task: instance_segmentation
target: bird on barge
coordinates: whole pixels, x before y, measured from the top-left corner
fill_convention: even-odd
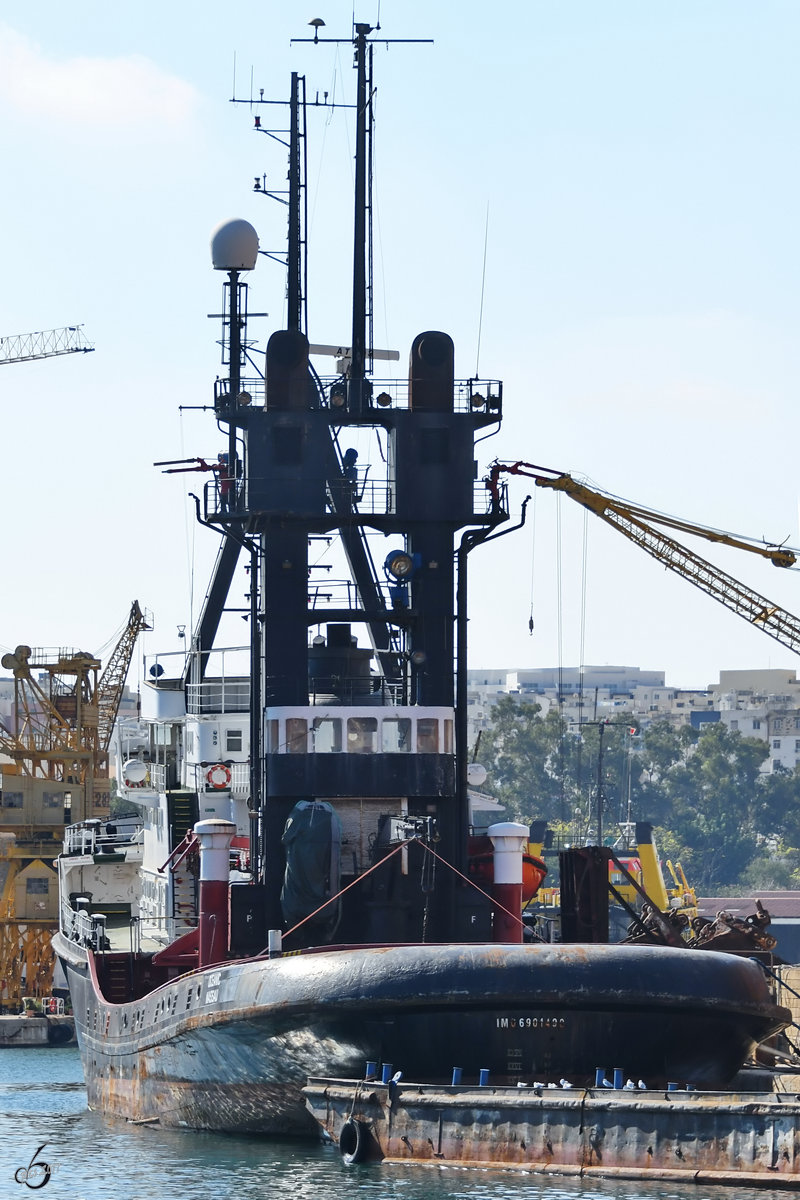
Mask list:
[[[289,182],[288,326],[269,337],[262,378],[247,378],[246,282],[259,250],[256,232],[246,221],[224,223],[212,238],[213,267],[226,273],[225,353],[230,375],[214,385],[213,415],[225,438],[216,462],[193,461],[210,475],[196,504],[199,522],[222,536],[202,615],[177,672],[154,661],[142,703],[144,740],[128,742],[118,774],[121,789],[143,814],[143,844],[106,837],[96,828],[69,828],[60,862],[61,922],[54,944],[69,981],[90,1107],[121,1118],[205,1129],[300,1134],[316,1130],[301,1093],[308,1076],[359,1076],[366,1059],[394,1063],[409,1076],[446,1082],[455,1063],[503,1082],[593,1075],[598,1049],[632,1075],[722,1086],[757,1044],[788,1021],[788,1014],[773,1003],[757,964],[741,959],[662,947],[524,944],[519,912],[519,879],[504,879],[496,857],[491,895],[470,881],[470,795],[466,738],[467,571],[470,554],[510,529],[506,494],[478,483],[475,443],[500,430],[504,394],[499,381],[456,380],[454,343],[445,332],[425,330],[412,341],[406,381],[374,378],[368,259],[374,32],[357,23],[353,39],[357,80],[352,332],[334,378],[318,377],[305,325],[303,203],[304,80],[292,76]],[[239,559],[249,568],[249,671],[214,675],[215,640]],[[349,575],[343,586],[315,584],[311,546],[319,538],[336,539]],[[382,472],[367,473],[353,451],[370,438],[381,447]],[[492,831],[497,853],[524,842],[524,828],[504,824]]]

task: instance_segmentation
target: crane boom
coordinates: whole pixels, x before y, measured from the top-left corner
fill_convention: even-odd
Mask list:
[[[96,694],[96,701],[98,709],[98,749],[105,754],[108,750],[136,640],[139,633],[152,628],[140,608],[138,601],[133,600],[127,624],[98,682]]]
[[[83,326],[79,325],[38,332],[0,337],[0,365],[80,352],[84,353],[93,352],[95,347],[86,340],[82,330]]]
[[[554,472],[525,463],[511,464],[494,463],[488,485],[496,489],[499,472],[533,477],[536,486],[562,491],[631,540],[664,565],[752,624],[758,625],[767,634],[800,655],[800,619],[748,587],[659,530],[653,528],[649,522],[659,522],[716,542],[734,546],[767,557],[777,566],[790,567],[797,560],[792,552],[781,547],[762,545],[648,510],[594,490],[565,473]]]

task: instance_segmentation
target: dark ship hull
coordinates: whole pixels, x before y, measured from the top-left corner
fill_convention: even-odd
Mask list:
[[[216,1130],[301,1134],[313,1130],[300,1092],[310,1075],[362,1078],[366,1062],[389,1063],[406,1078],[449,1083],[454,1065],[462,1068],[465,1081],[487,1068],[494,1084],[567,1079],[576,1086],[593,1082],[595,1065],[617,1068],[655,1088],[673,1080],[711,1087],[727,1084],[754,1045],[784,1024],[786,1014],[769,1000],[758,966],[733,956],[692,954],[662,947],[445,945],[333,949],[278,958],[232,962],[183,976],[131,1003],[116,1005],[103,1000],[97,981],[98,956],[78,950],[57,936],[57,950],[68,972],[91,1107],[130,1120]]]

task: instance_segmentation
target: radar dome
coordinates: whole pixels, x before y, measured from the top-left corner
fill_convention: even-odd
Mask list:
[[[245,219],[233,219],[224,222],[217,227],[211,239],[212,262],[214,270],[251,270],[255,267],[258,251],[258,236],[254,227]]]

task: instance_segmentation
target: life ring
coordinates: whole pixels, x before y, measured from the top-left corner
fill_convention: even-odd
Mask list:
[[[226,765],[220,763],[213,766],[208,770],[206,778],[211,787],[217,790],[225,789],[230,786],[231,778],[231,771]]]
[[[366,1158],[368,1140],[366,1127],[363,1122],[348,1118],[341,1127],[339,1138],[339,1149],[343,1162],[347,1165],[353,1165],[362,1162]]]

